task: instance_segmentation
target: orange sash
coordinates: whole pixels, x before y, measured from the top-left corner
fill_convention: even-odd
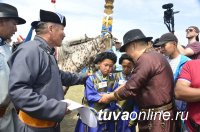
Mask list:
[[[27,125],[32,126],[30,127],[42,128],[55,127],[56,126],[56,122],[44,120],[37,119],[30,116],[24,112],[23,111],[19,111],[19,119],[24,123]]]

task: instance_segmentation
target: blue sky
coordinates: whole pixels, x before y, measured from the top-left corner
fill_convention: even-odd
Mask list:
[[[137,0],[114,0],[113,19],[113,30],[112,32],[115,37],[119,38],[120,41],[122,41],[123,35],[128,31],[132,29],[138,28],[142,30],[146,36],[151,36],[157,38],[168,31],[167,27],[163,24],[163,15],[164,9],[162,9],[162,5],[168,3],[174,3],[174,8],[173,6],[174,11],[179,11],[181,12],[175,15],[175,32],[181,44],[186,45],[188,40],[185,37],[185,30],[188,26],[195,25],[200,28],[200,0]],[[102,19],[104,15],[103,11],[104,9],[105,0],[57,0],[55,5],[56,11],[66,16],[67,24],[65,29],[66,37],[65,39],[68,40],[73,38],[77,38],[86,34],[90,37],[94,37],[100,34],[101,30],[102,23]],[[0,0],[0,2],[5,2],[14,5],[18,8],[19,15],[27,20],[27,23],[24,25],[18,26],[18,31],[14,37],[14,38],[18,35],[26,36],[30,28],[30,23],[35,20],[39,20],[39,9],[52,10],[54,9],[54,7],[49,0]]]

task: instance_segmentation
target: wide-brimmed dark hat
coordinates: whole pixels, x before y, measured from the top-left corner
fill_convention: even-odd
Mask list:
[[[66,21],[65,16],[62,15],[58,13],[53,12],[40,9],[40,20],[39,21],[35,21],[31,23],[32,27],[37,27],[38,23],[41,22],[51,22],[63,25],[65,28],[66,24]]]
[[[167,42],[174,41],[177,43],[178,43],[178,39],[177,38],[173,33],[169,32],[170,33],[166,33],[162,35],[159,39],[158,43],[154,44],[157,46],[160,46],[167,43]]]
[[[16,8],[14,6],[4,3],[0,3],[0,18],[11,18],[17,20],[17,24],[20,25],[21,24],[25,24],[26,22],[24,19],[18,16],[18,12]]]
[[[129,31],[124,35],[123,39],[124,45],[120,48],[120,52],[125,52],[125,50],[126,46],[132,42],[137,41],[143,41],[147,42],[152,40],[153,37],[146,37],[140,29],[134,29]]]

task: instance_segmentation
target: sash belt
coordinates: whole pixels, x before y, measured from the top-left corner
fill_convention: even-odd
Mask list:
[[[51,121],[43,120],[35,118],[34,118],[30,116],[24,112],[20,110],[19,113],[19,119],[24,123],[29,126],[39,128],[45,128],[52,127],[56,127],[56,126],[58,123]]]
[[[170,110],[173,108],[173,103],[171,102],[167,104],[159,107],[152,108],[144,109],[140,109],[141,112],[149,112],[147,111],[155,112],[164,111],[162,112]]]

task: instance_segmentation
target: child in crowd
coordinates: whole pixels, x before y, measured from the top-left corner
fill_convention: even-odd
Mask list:
[[[119,108],[116,104],[116,102],[112,102],[108,104],[101,104],[97,102],[101,99],[101,94],[112,92],[116,89],[118,85],[116,80],[114,74],[112,73],[115,62],[116,64],[117,57],[114,53],[110,52],[104,52],[97,55],[95,61],[94,59],[94,63],[98,65],[98,70],[92,75],[87,79],[84,94],[83,104],[86,105],[91,108],[91,109],[96,115],[98,119],[98,112],[101,110],[106,113],[111,112],[116,112],[120,109]],[[98,120],[98,123],[96,128],[92,128],[84,124],[79,118],[75,129],[76,132],[85,132],[85,131],[89,132],[93,132],[110,131],[108,132],[116,131],[115,128],[116,130],[117,121],[113,120],[114,119],[108,120]]]
[[[125,100],[123,101],[119,101],[118,103],[122,108],[122,112],[128,112],[130,114],[132,111],[131,117],[132,119],[129,118],[128,120],[123,120],[120,118],[117,124],[117,130],[120,130],[122,132],[135,132],[136,130],[135,125],[136,127],[137,121],[136,117],[138,116],[135,114],[139,112],[137,105],[131,100]],[[117,78],[118,82],[117,84],[119,85],[118,87],[125,84],[127,80],[129,80],[131,78],[131,74],[133,70],[135,65],[134,62],[131,57],[126,54],[123,54],[119,59],[119,64],[123,65],[122,66],[122,70],[124,71],[116,73]]]

